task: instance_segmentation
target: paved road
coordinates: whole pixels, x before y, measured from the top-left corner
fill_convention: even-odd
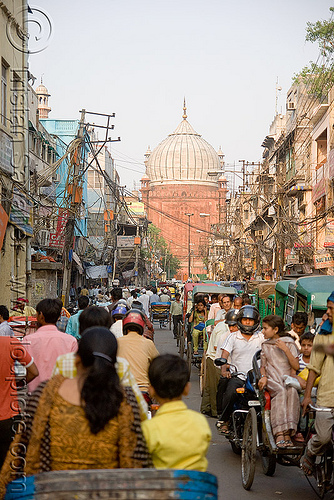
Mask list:
[[[263,474],[259,456],[255,478],[251,491],[248,492],[243,489],[240,476],[240,457],[234,454],[231,449],[230,445],[224,437],[218,434],[215,428],[215,419],[207,417],[212,431],[212,442],[208,454],[209,465],[208,472],[215,474],[218,478],[219,482],[219,500],[253,500],[251,499],[262,500],[282,499],[291,500],[313,500],[317,498],[301,471],[296,467],[285,467],[278,465],[274,477],[268,477]],[[176,340],[174,341],[171,331],[164,329],[161,330],[155,327],[155,343],[160,353],[170,353],[177,354]],[[185,400],[189,408],[198,411],[200,407],[200,400],[198,378],[198,370],[193,367],[191,377],[192,388],[189,395]]]

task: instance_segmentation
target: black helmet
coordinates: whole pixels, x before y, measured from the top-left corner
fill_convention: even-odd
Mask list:
[[[239,312],[240,311],[235,309],[231,309],[226,313],[225,318],[225,323],[230,326],[238,325],[237,324],[237,316]]]
[[[240,308],[238,315],[237,313],[237,324],[241,332],[249,335],[250,334],[254,333],[258,328],[260,323],[260,315],[258,310],[253,306],[249,305],[246,305]],[[244,318],[253,319],[254,321],[254,325],[250,326],[243,325],[240,321]]]

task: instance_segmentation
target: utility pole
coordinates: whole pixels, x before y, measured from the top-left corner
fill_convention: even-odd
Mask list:
[[[191,253],[190,234],[190,218],[195,214],[191,213],[185,213],[186,216],[188,216],[188,278],[190,278],[191,274]]]
[[[66,224],[65,235],[64,258],[63,283],[62,286],[62,300],[64,306],[68,304],[72,266],[72,256],[70,256],[70,250],[72,250],[75,231],[75,222],[78,208],[81,204],[81,193],[79,188],[79,184],[81,181],[81,172],[82,162],[85,113],[84,108],[81,112],[81,116],[77,138],[81,140],[81,141],[74,153],[71,155],[68,179],[67,178],[66,189],[70,198],[67,206],[68,214],[68,219]]]
[[[140,247],[140,243],[137,243],[135,246],[135,268],[134,266],[135,272],[135,286],[138,287],[139,283],[139,261]],[[136,238],[140,237],[139,236],[139,225],[137,225],[136,230]]]

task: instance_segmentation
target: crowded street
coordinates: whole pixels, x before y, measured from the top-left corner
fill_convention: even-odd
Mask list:
[[[252,0],[137,0],[117,1],[38,0],[36,6],[25,0],[0,0],[0,500],[299,500],[334,500],[334,8],[332,0]]]
[[[216,419],[207,417],[212,433],[212,440],[207,454],[208,462],[208,472],[217,476],[219,485],[218,494],[218,500],[234,499],[243,500],[250,500],[254,499],[267,500],[283,499],[290,500],[314,500],[315,495],[301,470],[295,467],[286,467],[278,465],[274,477],[268,477],[263,474],[259,455],[257,459],[256,477],[251,491],[246,491],[242,488],[240,457],[233,453],[230,445],[224,436],[219,435],[216,428]],[[174,339],[171,330],[165,328],[156,330],[155,343],[160,353],[172,353],[177,354],[178,350]],[[191,392],[185,399],[187,406],[196,411],[200,408],[201,400],[199,389],[199,371],[195,366],[191,374]]]

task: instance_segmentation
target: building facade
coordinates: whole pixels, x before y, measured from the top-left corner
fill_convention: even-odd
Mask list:
[[[211,235],[211,228],[220,221],[225,211],[226,193],[226,179],[219,180],[223,167],[223,155],[219,156],[212,146],[201,137],[193,128],[187,120],[186,107],[184,103],[183,119],[176,129],[152,151],[148,150],[145,156],[146,173],[141,180],[141,193],[149,221],[159,228],[171,251],[181,262],[179,279],[186,279],[190,276],[202,278],[208,274],[207,266],[203,261],[203,246],[206,246]]]

